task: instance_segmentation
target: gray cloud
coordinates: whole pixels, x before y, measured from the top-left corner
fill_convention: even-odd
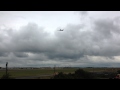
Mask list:
[[[5,52],[0,52],[0,57],[6,57],[10,54],[7,52],[3,53]]]
[[[80,11],[80,13],[79,11],[80,15],[87,15],[88,13],[88,11]]]
[[[92,59],[85,58],[86,55],[91,56],[97,56],[106,57],[110,58],[110,61],[115,56],[119,56],[120,54],[120,45],[119,41],[120,37],[120,30],[119,23],[118,19],[114,18],[116,19],[108,19],[96,20],[92,23],[91,23],[93,26],[87,30],[83,30],[88,26],[82,24],[74,25],[70,24],[65,27],[63,32],[57,31],[57,29],[54,33],[54,37],[52,37],[49,33],[45,32],[43,27],[39,27],[38,25],[33,23],[29,23],[27,26],[21,27],[21,29],[17,31],[18,30],[6,29],[0,30],[0,62],[3,60],[14,62],[16,63],[19,62],[24,65],[29,65],[35,64],[35,60],[37,62],[47,61],[51,60],[59,62],[61,60],[62,62],[67,61],[70,65],[70,62],[75,62],[79,61],[86,64],[88,61],[90,66],[91,65],[89,61]],[[109,65],[104,63],[104,65]]]
[[[23,52],[16,52],[12,53],[17,57],[21,57],[20,58],[24,57],[28,57],[28,54]]]

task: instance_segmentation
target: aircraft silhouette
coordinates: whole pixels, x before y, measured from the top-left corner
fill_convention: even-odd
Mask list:
[[[64,29],[63,30],[61,29],[57,31],[63,31]]]

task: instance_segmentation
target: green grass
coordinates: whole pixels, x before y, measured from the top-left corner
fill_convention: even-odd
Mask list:
[[[39,77],[41,75],[53,75],[54,73],[54,69],[8,69],[8,73],[10,74],[12,78],[22,77],[31,76],[38,76],[39,78],[40,79],[46,78],[50,78],[50,76],[43,77]],[[120,70],[120,68],[112,70],[114,69],[111,68],[80,68],[82,69],[89,72],[102,72],[106,71],[111,72],[117,72],[115,71]],[[72,73],[73,73],[79,68],[59,68],[55,69],[55,72]],[[5,70],[0,70],[0,78],[6,73]]]
[[[26,69],[16,70],[12,69],[14,70],[8,70],[8,72],[11,76],[12,77],[14,78],[19,77],[31,76],[35,76],[46,75],[53,75],[54,74],[54,70],[52,69]],[[61,72],[68,73],[72,73],[77,69],[56,69],[55,72]],[[4,73],[5,75],[5,70],[3,71],[4,70],[0,71],[0,79],[3,75]]]

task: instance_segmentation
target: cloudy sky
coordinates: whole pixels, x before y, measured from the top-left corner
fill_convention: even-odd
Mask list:
[[[55,65],[59,67],[63,67],[67,66],[76,67],[120,67],[120,12],[118,11],[0,11],[0,67],[5,67],[6,62],[8,62],[8,66],[11,67],[44,67],[52,67]],[[64,31],[57,31],[60,29],[64,29]]]

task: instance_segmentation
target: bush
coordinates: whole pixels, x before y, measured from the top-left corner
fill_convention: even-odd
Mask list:
[[[120,74],[120,70],[118,70],[117,73]]]
[[[78,79],[93,79],[94,77],[92,73],[85,71],[81,69],[79,69],[75,71],[75,78]]]
[[[64,72],[59,72],[57,76],[56,74],[53,78],[54,79],[66,79],[68,77],[64,74],[62,73]]]
[[[58,75],[56,75],[51,79],[94,79],[95,77],[95,75],[89,72],[87,72],[81,69],[77,69],[79,70],[76,70],[74,74],[68,73],[70,74],[65,74],[62,72],[58,73]]]
[[[5,74],[0,78],[3,79],[14,79],[9,76],[12,76],[8,73],[6,74]]]

